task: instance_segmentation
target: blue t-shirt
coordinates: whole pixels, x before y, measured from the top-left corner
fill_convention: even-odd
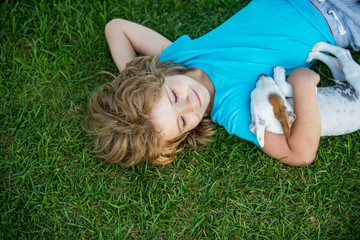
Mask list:
[[[182,36],[161,53],[160,60],[183,64],[190,68],[198,68],[205,72],[213,82],[215,89],[214,103],[211,113],[211,120],[223,126],[230,133],[259,145],[255,135],[248,129],[251,123],[250,96],[259,75],[266,74],[272,76],[273,66],[283,66],[289,74],[294,68],[311,66],[306,61],[308,54],[315,43],[325,41],[336,44],[326,21],[318,10],[307,0],[255,0],[220,26],[199,38],[192,39],[187,35]]]

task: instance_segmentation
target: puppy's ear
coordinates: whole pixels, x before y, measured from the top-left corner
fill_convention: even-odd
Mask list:
[[[287,138],[290,136],[290,124],[287,110],[285,106],[284,100],[277,94],[270,94],[269,97],[269,101],[273,108],[273,112],[276,119],[280,121],[282,128],[284,133]]]
[[[260,147],[264,147],[265,141],[264,143],[265,127],[265,121],[261,119],[260,118],[257,114],[254,114],[253,116],[253,120],[251,126],[250,124],[250,129],[257,137],[257,139],[259,143]]]

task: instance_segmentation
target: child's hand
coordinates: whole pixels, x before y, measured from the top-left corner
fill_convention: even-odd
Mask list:
[[[307,68],[296,68],[289,76],[287,79],[287,80],[292,86],[300,84],[303,85],[309,84],[315,86],[319,83],[320,79],[320,76],[315,72]]]

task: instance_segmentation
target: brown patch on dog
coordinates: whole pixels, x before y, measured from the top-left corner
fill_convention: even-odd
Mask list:
[[[290,136],[290,124],[287,111],[285,107],[284,101],[279,95],[275,94],[270,94],[269,97],[269,101],[273,108],[273,112],[276,119],[280,121],[282,128],[284,133],[287,138]]]

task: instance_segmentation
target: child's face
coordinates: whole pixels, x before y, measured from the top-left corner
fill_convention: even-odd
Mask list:
[[[198,125],[204,116],[210,101],[210,94],[206,87],[197,81],[190,77],[185,75],[176,75],[165,77],[163,88],[163,94],[159,102],[155,105],[151,115],[151,120],[157,130],[161,132],[164,140],[171,140],[186,132],[190,131]]]

